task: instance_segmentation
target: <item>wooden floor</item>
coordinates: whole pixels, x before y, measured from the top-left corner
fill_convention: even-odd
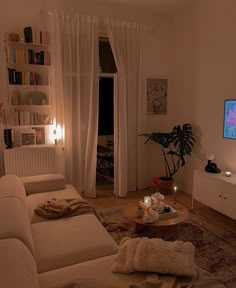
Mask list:
[[[87,199],[90,203],[96,207],[111,207],[124,202],[143,199],[145,195],[150,195],[155,192],[151,189],[153,188],[149,188],[142,190],[133,192],[129,192],[127,196],[123,198],[116,197],[113,193],[113,185],[98,185],[97,188],[97,198],[91,198]],[[232,232],[236,233],[236,221],[208,207],[202,204],[195,200],[194,203],[194,209],[198,211],[202,215],[209,218],[217,224]],[[179,190],[176,194],[176,201],[182,204],[188,208],[191,209],[192,200],[190,195]],[[169,200],[173,200],[173,196],[169,195],[165,197]]]

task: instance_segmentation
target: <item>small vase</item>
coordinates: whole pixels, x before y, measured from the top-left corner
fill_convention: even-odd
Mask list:
[[[11,129],[6,128],[5,130],[4,128],[4,141],[6,146],[6,150],[7,149],[13,148],[14,139],[13,130]]]

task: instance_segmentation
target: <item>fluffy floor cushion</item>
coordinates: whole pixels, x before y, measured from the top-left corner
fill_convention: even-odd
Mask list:
[[[126,237],[121,242],[117,256],[112,266],[112,272],[123,273],[129,273],[137,271],[155,272],[165,274],[170,274],[180,276],[196,276],[196,266],[194,260],[194,256],[195,248],[192,243],[179,241],[171,242],[165,241],[161,239],[155,238],[150,239],[145,237],[143,238],[133,238],[133,239]]]

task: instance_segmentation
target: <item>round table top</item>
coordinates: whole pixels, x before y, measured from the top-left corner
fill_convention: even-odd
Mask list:
[[[127,218],[128,218],[132,221],[138,224],[150,226],[169,226],[178,224],[183,222],[188,219],[189,215],[189,210],[184,206],[179,203],[166,203],[176,210],[177,210],[177,215],[173,215],[172,217],[164,219],[160,219],[156,222],[152,224],[147,223],[143,222],[142,218],[138,218],[136,214],[138,214],[136,212],[138,207],[141,207],[137,201],[131,203],[125,207],[124,212]]]

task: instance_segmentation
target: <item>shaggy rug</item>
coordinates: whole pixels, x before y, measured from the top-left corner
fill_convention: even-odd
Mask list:
[[[232,288],[236,288],[236,234],[226,230],[222,227],[217,225],[207,218],[199,214],[195,211],[191,211],[189,219],[185,222],[178,225],[177,233],[175,233],[169,241],[181,240],[182,241],[190,241],[196,246],[195,261],[198,266],[210,272],[215,276],[226,281],[227,287]],[[108,230],[110,234],[118,245],[123,237],[147,237],[151,238],[156,237],[155,227],[147,227],[139,234],[135,234],[135,224],[125,217],[123,211],[124,205],[118,205],[114,208],[101,208],[97,209],[100,215],[106,219],[106,222],[113,223],[122,223],[121,227],[114,224],[114,226],[110,225]]]

